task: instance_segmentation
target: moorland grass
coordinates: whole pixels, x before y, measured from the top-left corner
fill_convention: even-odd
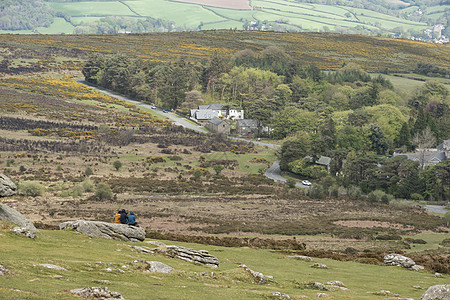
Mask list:
[[[315,297],[319,290],[304,288],[310,281],[325,282],[332,280],[340,280],[348,287],[348,291],[327,292],[334,299],[380,299],[372,293],[384,289],[405,297],[419,298],[425,290],[414,286],[426,287],[433,285],[448,282],[448,275],[438,279],[428,272],[414,272],[396,267],[381,266],[314,258],[314,261],[326,264],[329,269],[315,269],[310,267],[311,263],[288,258],[283,254],[260,249],[220,247],[167,241],[162,242],[193,248],[197,250],[204,249],[219,259],[221,266],[217,269],[157,255],[151,255],[139,253],[127,246],[126,242],[89,237],[69,231],[53,231],[41,230],[36,240],[27,239],[8,231],[1,231],[2,239],[2,252],[1,263],[13,272],[1,279],[0,297],[11,299],[79,299],[63,291],[70,289],[91,286],[108,286],[110,290],[119,292],[127,299],[201,299],[270,299],[272,292],[280,291],[294,298],[302,296]],[[146,273],[142,270],[143,264],[133,264],[132,261],[139,259],[161,261],[178,270],[170,274]],[[240,264],[245,264],[252,269],[275,277],[266,284],[258,284],[242,269],[236,268]],[[69,271],[59,271],[44,268],[38,265],[46,263],[57,264]],[[139,246],[150,245],[138,242]]]

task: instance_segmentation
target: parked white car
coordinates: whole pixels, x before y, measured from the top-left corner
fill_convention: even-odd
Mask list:
[[[311,186],[311,182],[307,180],[303,180],[302,183],[303,185],[307,186]]]

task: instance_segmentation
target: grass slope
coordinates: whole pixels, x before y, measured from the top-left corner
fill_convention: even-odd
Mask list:
[[[165,243],[180,245],[198,250],[204,249],[219,259],[220,265],[218,269],[160,256],[139,253],[127,246],[132,243],[89,237],[74,232],[42,230],[35,241],[4,230],[0,232],[2,239],[2,255],[0,263],[12,271],[8,276],[2,277],[0,285],[0,299],[80,299],[65,292],[66,290],[91,286],[108,286],[110,290],[119,292],[127,299],[272,299],[272,292],[284,292],[296,300],[304,296],[314,298],[319,291],[304,286],[311,281],[324,283],[333,280],[340,280],[348,287],[347,291],[326,292],[334,299],[381,299],[372,292],[387,290],[405,297],[418,299],[429,286],[448,282],[449,277],[437,278],[427,272],[413,272],[401,268],[363,264],[356,262],[340,262],[327,259],[314,259],[315,262],[325,263],[329,269],[315,269],[310,267],[311,263],[288,258],[283,254],[266,250],[243,248],[230,248],[164,241]],[[172,266],[176,271],[170,274],[148,273],[143,271],[143,264],[131,263],[138,259],[158,261]],[[254,270],[274,277],[266,284],[258,284],[244,271],[236,266],[243,263]],[[47,263],[55,264],[68,270],[58,271],[38,266]],[[143,246],[152,246],[144,243],[132,244]]]

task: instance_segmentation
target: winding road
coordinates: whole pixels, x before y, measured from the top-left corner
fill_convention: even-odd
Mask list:
[[[170,112],[164,113],[161,109],[157,108],[152,108],[154,106],[138,101],[129,98],[115,93],[109,90],[104,89],[90,84],[85,81],[77,81],[77,83],[85,85],[93,89],[108,95],[116,98],[136,105],[153,111],[160,114],[165,116],[173,121],[177,125],[199,132],[204,133],[209,133],[199,126],[190,122],[185,119],[180,117],[175,114]]]

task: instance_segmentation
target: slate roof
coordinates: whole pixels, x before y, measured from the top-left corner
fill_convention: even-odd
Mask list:
[[[222,110],[222,108],[223,104],[213,103],[214,104],[203,105],[199,105],[198,108],[200,110]]]
[[[206,110],[197,110],[195,113],[195,118],[198,120],[207,120],[211,119],[215,117],[217,117],[217,112],[214,111],[209,109],[204,109]]]
[[[217,117],[215,117],[210,120],[208,121],[211,123],[215,125],[219,125],[225,121]]]
[[[421,153],[412,153],[398,154],[394,154],[394,156],[398,156],[403,155],[407,156],[408,159],[419,162],[419,164],[422,159],[425,164],[425,165],[430,164],[435,164],[443,161],[447,159],[444,152],[424,152],[423,154]]]
[[[316,161],[317,164],[324,165],[328,166],[330,164],[331,160],[331,158],[330,157],[322,156]]]
[[[237,122],[236,126],[243,127],[258,127],[259,125],[259,120],[255,119],[238,119]]]
[[[444,140],[443,143],[437,146],[437,150],[442,151],[450,149],[450,139],[446,140]]]

